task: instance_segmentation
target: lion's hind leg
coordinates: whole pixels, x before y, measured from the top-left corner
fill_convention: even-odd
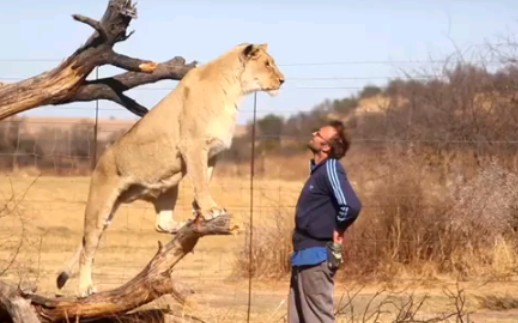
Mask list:
[[[86,207],[83,240],[83,247],[79,259],[79,296],[86,296],[96,292],[92,278],[92,272],[94,259],[96,251],[103,233],[108,226],[114,213],[120,204],[119,196],[125,187],[124,182],[117,176],[111,177],[94,177],[91,187],[88,203]]]

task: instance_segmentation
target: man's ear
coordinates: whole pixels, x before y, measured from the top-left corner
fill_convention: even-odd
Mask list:
[[[330,144],[326,143],[322,146],[322,151],[326,153],[327,153],[331,152],[332,146],[331,148]]]

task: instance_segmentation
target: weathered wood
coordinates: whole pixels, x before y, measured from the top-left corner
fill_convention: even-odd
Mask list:
[[[180,80],[194,64],[186,65],[183,59],[170,61],[163,64],[131,57],[114,52],[113,47],[115,43],[124,41],[130,37],[133,32],[127,33],[127,28],[132,19],[136,17],[136,9],[130,0],[110,0],[101,21],[80,15],[72,15],[74,19],[92,27],[95,31],[80,48],[55,68],[34,77],[14,83],[0,85],[0,120],[24,111],[45,105],[58,105],[75,101],[88,101],[98,99],[105,99],[114,101],[140,116],[146,113],[146,109],[122,93],[122,88],[126,90],[135,86],[165,79]],[[94,68],[108,64],[128,70],[128,74],[123,74],[93,83],[84,81]],[[151,72],[151,76],[147,78],[139,76]],[[158,69],[158,73],[152,73]]]
[[[34,309],[31,305],[30,301],[21,296],[19,289],[0,281],[0,321],[4,321],[8,318],[15,323],[40,323],[40,320]]]
[[[154,300],[164,295],[171,294],[181,305],[185,300],[183,293],[179,292],[171,276],[174,266],[187,254],[192,251],[200,237],[208,235],[231,235],[237,227],[231,227],[231,218],[228,214],[206,221],[200,218],[195,222],[190,222],[181,229],[170,242],[164,246],[159,242],[158,251],[144,269],[128,282],[115,289],[94,294],[84,298],[50,298],[34,294],[25,294],[20,291],[15,291],[8,289],[6,294],[2,293],[0,300],[4,306],[11,304],[15,300],[19,299],[30,305],[42,322],[56,322],[64,320],[92,319],[122,315]]]

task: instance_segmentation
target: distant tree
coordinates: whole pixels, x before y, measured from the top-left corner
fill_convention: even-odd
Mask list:
[[[2,122],[0,126],[0,149],[1,163],[3,167],[9,167],[14,170],[21,166],[33,163],[40,150],[36,142],[34,137],[24,132],[25,128],[25,122],[24,118],[14,116]]]
[[[366,85],[362,90],[359,95],[359,97],[363,99],[375,96],[381,93],[382,93],[382,89],[380,87],[372,85]]]
[[[70,130],[70,152],[72,156],[77,158],[82,161],[86,161],[93,155],[94,143],[94,124],[90,121],[86,120],[82,120]]]
[[[333,111],[343,115],[347,114],[354,110],[358,105],[358,100],[354,97],[348,97],[350,98],[346,98],[339,100],[335,100],[333,103]]]
[[[284,122],[283,118],[273,114],[269,114],[257,121],[257,126],[259,131],[260,137],[260,147],[266,151],[278,149],[280,146],[283,129]]]

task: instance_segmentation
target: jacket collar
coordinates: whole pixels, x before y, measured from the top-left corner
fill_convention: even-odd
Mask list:
[[[309,161],[309,168],[310,174],[314,173],[317,169],[326,163],[329,159],[330,158],[328,158],[317,164],[313,158],[312,157]]]

